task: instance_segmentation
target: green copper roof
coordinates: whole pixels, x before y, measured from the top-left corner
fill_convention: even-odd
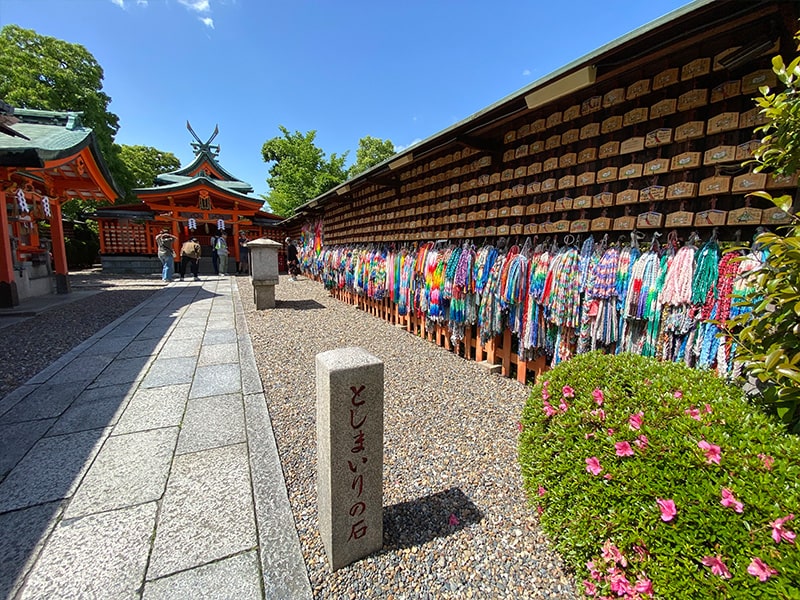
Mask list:
[[[147,189],[162,189],[164,185],[189,183],[198,177],[181,176],[174,173],[166,173],[159,175],[156,179],[163,184],[154,188]],[[219,186],[236,192],[243,193],[251,192],[253,188],[245,182],[241,181],[235,181],[222,180],[208,177],[218,184]]]
[[[196,177],[184,177],[183,181],[170,183],[155,187],[134,189],[134,193],[140,196],[154,194],[162,194],[166,192],[184,190],[195,186],[199,184],[205,184],[215,189],[224,194],[230,195],[254,205],[261,206],[264,201],[258,198],[254,198],[224,186],[223,181],[205,176],[200,176]]]

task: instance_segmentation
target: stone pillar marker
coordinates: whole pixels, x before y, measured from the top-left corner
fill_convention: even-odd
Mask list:
[[[282,247],[280,243],[266,238],[261,238],[247,243],[250,253],[250,259],[251,279],[254,291],[254,301],[257,310],[261,310],[275,307],[275,285],[279,282],[278,269],[278,250]]]
[[[383,462],[383,405],[384,363],[361,348],[351,347],[319,353],[316,358],[317,420],[317,484],[319,527],[331,570],[334,571],[383,548],[382,470]]]

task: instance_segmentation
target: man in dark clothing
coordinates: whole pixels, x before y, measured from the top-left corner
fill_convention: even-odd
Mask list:
[[[180,279],[182,282],[184,279],[187,264],[189,264],[195,281],[200,281],[198,274],[199,270],[199,265],[198,263],[201,251],[201,247],[196,237],[192,237],[191,239],[183,244],[181,248]]]
[[[287,248],[287,264],[290,275],[290,281],[297,281],[297,277],[299,274],[298,250],[291,238],[287,237],[285,241]]]

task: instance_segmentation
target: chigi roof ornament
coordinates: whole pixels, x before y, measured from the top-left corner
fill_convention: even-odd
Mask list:
[[[204,143],[195,132],[192,128],[189,121],[187,119],[187,129],[197,141],[191,143],[192,148],[194,149],[195,155],[205,152],[215,157],[219,155],[220,149],[220,145],[211,145],[212,140],[219,134],[218,125],[215,125],[215,130],[209,139]]]

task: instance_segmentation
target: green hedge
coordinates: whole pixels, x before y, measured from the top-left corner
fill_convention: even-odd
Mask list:
[[[681,598],[800,598],[800,553],[793,532],[800,527],[800,439],[786,434],[780,425],[746,402],[740,390],[728,385],[710,373],[634,355],[615,356],[593,353],[579,356],[547,372],[534,387],[522,415],[519,456],[526,491],[539,513],[541,525],[583,584],[587,596]]]

